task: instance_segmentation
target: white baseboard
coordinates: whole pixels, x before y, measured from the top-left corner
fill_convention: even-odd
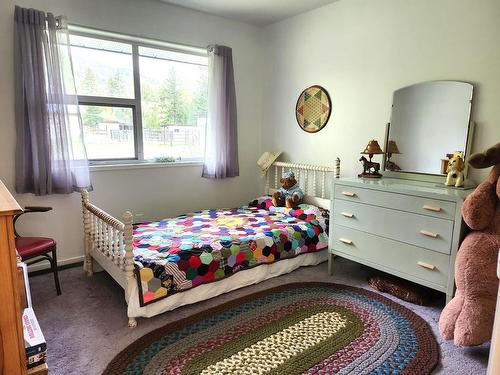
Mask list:
[[[38,271],[43,270],[50,269],[50,263],[47,261],[45,261],[28,266],[28,272]],[[82,262],[84,259],[84,255],[80,256],[69,258],[62,260],[58,260],[58,266],[62,266],[75,263]]]

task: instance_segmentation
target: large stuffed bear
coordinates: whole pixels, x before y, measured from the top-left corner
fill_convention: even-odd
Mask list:
[[[493,167],[487,179],[478,186],[473,193],[466,198],[462,210],[463,219],[472,230],[465,238],[460,246],[455,265],[455,278],[457,290],[455,296],[444,309],[439,319],[439,329],[443,338],[447,340],[454,339],[455,345],[460,346],[478,345],[491,339],[498,286],[498,279],[496,275],[497,260],[500,244],[500,143],[483,153],[472,155],[468,162],[473,168],[482,168]]]

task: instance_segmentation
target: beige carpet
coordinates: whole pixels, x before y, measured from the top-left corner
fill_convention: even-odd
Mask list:
[[[99,273],[89,278],[84,275],[80,267],[68,269],[60,272],[62,295],[56,296],[54,285],[51,274],[35,276],[30,279],[34,308],[47,341],[50,374],[100,374],[111,359],[126,346],[144,334],[165,324],[193,314],[220,303],[266,288],[292,282],[311,281],[330,281],[368,288],[366,280],[374,271],[370,268],[359,265],[344,259],[337,258],[335,262],[334,277],[328,277],[326,263],[313,267],[305,267],[289,274],[238,290],[194,305],[183,307],[150,319],[139,319],[138,328],[131,330],[127,328],[126,308],[122,290],[106,273]],[[422,307],[398,301],[411,309],[424,318],[431,326],[441,348],[441,363],[435,372],[441,374],[457,374],[478,375],[486,373],[489,344],[471,348],[457,348],[451,343],[442,342],[437,330],[437,324],[440,312],[444,304],[444,296],[429,307]]]

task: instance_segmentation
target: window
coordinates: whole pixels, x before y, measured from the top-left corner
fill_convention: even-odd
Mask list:
[[[207,113],[208,79],[208,57],[203,53],[181,52],[146,43],[84,34],[71,33],[70,39],[76,86],[84,132],[84,140],[89,160],[95,163],[106,162],[202,160],[204,155],[205,133]]]

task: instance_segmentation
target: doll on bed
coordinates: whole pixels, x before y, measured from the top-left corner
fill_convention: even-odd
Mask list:
[[[282,187],[272,195],[272,202],[275,207],[282,207],[284,206],[288,208],[296,207],[297,205],[301,204],[304,196],[303,192],[299,186],[293,172],[289,171],[284,173],[282,178],[280,180]]]

